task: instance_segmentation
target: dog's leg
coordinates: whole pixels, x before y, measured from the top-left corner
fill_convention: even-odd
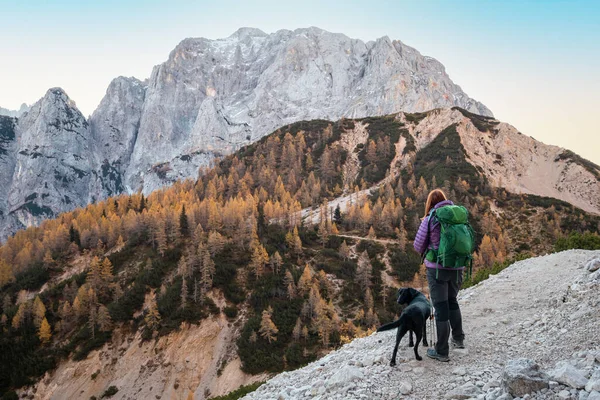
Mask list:
[[[416,339],[416,343],[414,347],[414,353],[417,360],[421,361],[422,359],[422,358],[418,353],[418,348],[422,338],[422,332],[421,330],[417,330],[415,331]]]
[[[429,347],[429,345],[427,341],[427,331],[426,327],[427,323],[427,320],[425,320],[425,322],[423,324],[423,344],[425,347]]]
[[[411,330],[409,330],[409,343],[408,347],[412,347],[414,346],[413,335],[413,331]]]
[[[396,365],[396,358],[399,345],[402,338],[406,333],[407,332],[407,328],[403,325],[402,325],[398,327],[398,328],[395,346],[393,352],[392,358],[390,363],[391,367]]]

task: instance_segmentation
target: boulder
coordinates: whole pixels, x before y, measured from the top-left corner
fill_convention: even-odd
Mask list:
[[[588,399],[589,400],[600,400],[600,392],[596,391],[593,391],[589,394]]]
[[[412,391],[412,384],[409,382],[401,382],[399,389],[400,394],[405,395],[407,395],[411,393]]]
[[[581,389],[585,387],[588,381],[584,374],[576,368],[570,364],[566,362],[559,362],[556,367],[551,373],[552,379],[558,382],[576,389]]]
[[[468,399],[476,397],[482,393],[481,389],[472,383],[469,382],[461,386],[450,391],[446,396],[446,398],[451,399]]]
[[[592,375],[585,386],[585,390],[590,393],[594,391],[600,392],[600,370],[596,370]]]
[[[364,375],[358,367],[349,366],[345,366],[339,370],[328,379],[327,385],[331,387],[339,386],[343,386],[353,381],[358,380],[363,380]]]
[[[527,359],[509,360],[503,372],[502,382],[503,386],[508,393],[515,397],[521,397],[526,394],[538,391],[549,386],[549,376],[540,370],[539,367],[534,361]]]
[[[586,263],[585,268],[588,271],[592,272],[596,271],[600,269],[600,257],[596,257],[594,258],[593,258]]]

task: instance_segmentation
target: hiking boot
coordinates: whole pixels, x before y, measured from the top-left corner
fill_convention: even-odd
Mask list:
[[[454,347],[458,349],[463,349],[465,348],[463,340],[459,340],[457,339],[451,338],[451,342],[453,346]]]
[[[427,355],[428,357],[436,360],[442,362],[446,362],[450,361],[448,356],[447,355],[445,356],[438,353],[437,352],[435,349],[428,349],[427,351]]]

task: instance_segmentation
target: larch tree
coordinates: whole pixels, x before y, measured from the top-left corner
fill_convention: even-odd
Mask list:
[[[372,225],[369,229],[367,236],[367,237],[372,239],[376,238],[376,234],[374,229]]]
[[[73,315],[73,311],[70,304],[67,299],[59,310],[59,315],[61,319],[61,332],[69,332],[72,327]]]
[[[288,270],[287,269],[284,278],[284,286],[287,291],[288,298],[291,299],[295,297],[296,295],[296,289],[294,279],[290,271]]]
[[[300,317],[298,317],[295,325],[292,332],[293,341],[298,342],[302,333],[302,323]]]
[[[20,328],[24,322],[27,316],[28,311],[27,310],[27,304],[25,303],[21,303],[16,313],[13,317],[12,322],[11,324],[12,328],[16,330]]]
[[[191,276],[192,272],[189,264],[186,259],[185,255],[182,255],[179,260],[177,266],[179,275],[185,278],[189,278]]]
[[[97,314],[97,318],[99,329],[102,332],[107,332],[111,330],[112,328],[112,318],[111,320],[110,314],[106,306],[102,304],[100,304],[98,308]]]
[[[210,255],[214,257],[217,254],[222,250],[225,244],[225,237],[216,231],[211,231],[208,236],[207,245]]]
[[[155,217],[157,217],[157,221],[155,221],[155,236],[157,244],[158,250],[161,256],[164,256],[165,252],[167,249],[167,236],[165,223],[165,219],[164,215],[159,214]]]
[[[327,226],[327,223],[325,218],[321,218],[319,225],[318,232],[318,236],[320,241],[322,245],[322,247],[325,247],[325,245],[329,239],[329,230]]]
[[[305,342],[308,338],[309,334],[308,328],[305,324],[304,327],[302,329],[302,337],[304,340]]]
[[[365,292],[371,286],[372,270],[372,266],[368,254],[366,250],[362,253],[361,253],[358,259],[358,264],[356,273],[356,277],[357,281],[360,286],[362,291]]]
[[[350,249],[346,242],[346,240],[344,240],[340,246],[339,251],[338,251],[341,258],[346,261],[350,258],[351,254]]]
[[[271,257],[270,260],[270,264],[273,272],[277,274],[279,273],[279,269],[283,263],[282,257],[281,256],[277,250]]]
[[[43,264],[45,269],[52,269],[55,265],[55,261],[53,258],[50,250],[47,250],[44,256],[43,260]]]
[[[299,238],[299,234],[297,226],[294,226],[294,228],[292,232],[288,232],[288,234],[286,234],[286,242],[291,251],[294,255],[299,256],[302,252],[302,242],[300,236]]]
[[[38,332],[38,337],[43,345],[44,345],[48,344],[52,336],[50,324],[48,322],[46,318],[44,318],[40,324]]]
[[[269,257],[267,252],[265,248],[260,244],[259,244],[254,247],[251,259],[250,267],[255,276],[259,277],[263,275],[265,266],[269,261]]]
[[[269,344],[270,343],[277,340],[276,336],[279,331],[278,329],[271,319],[273,310],[270,306],[267,310],[263,310],[259,332],[263,338],[268,340]]]
[[[2,310],[5,312],[13,305],[11,296],[8,294],[6,294],[3,299],[2,306]]]
[[[117,249],[121,249],[125,246],[125,242],[122,236],[123,235],[119,235],[119,236],[114,247]]]
[[[80,319],[85,313],[85,309],[80,300],[78,296],[74,299],[72,307],[73,312],[77,319]]]
[[[312,283],[312,273],[308,264],[306,264],[302,274],[298,282],[297,289],[298,293],[302,296],[308,293],[310,290]]]
[[[185,308],[187,305],[188,293],[188,289],[186,280],[185,275],[182,280],[182,284],[180,297],[181,301],[181,308]]]
[[[208,291],[212,288],[213,284],[213,279],[215,272],[215,264],[208,250],[205,247],[199,256],[201,260],[201,265],[200,269],[202,282],[202,297],[204,297]]]
[[[146,324],[151,331],[156,331],[160,325],[161,317],[158,308],[156,300],[156,296],[154,292],[152,292],[149,301],[148,308],[146,314],[144,318]]]
[[[97,256],[94,256],[91,261],[89,266],[89,270],[87,274],[86,281],[92,289],[98,290],[102,284],[101,269],[101,265],[99,260]]]
[[[46,312],[46,308],[38,295],[36,297],[33,304],[33,317],[34,327],[39,328],[42,322],[45,317]]]
[[[479,252],[484,266],[489,267],[493,265],[494,259],[494,253],[491,239],[488,235],[484,235],[484,236],[480,245]]]

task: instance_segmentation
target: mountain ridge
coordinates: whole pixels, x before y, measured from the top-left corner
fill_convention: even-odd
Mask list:
[[[143,82],[134,78],[118,77],[111,82],[102,101],[86,123],[84,130],[87,163],[73,162],[62,173],[43,166],[35,151],[21,148],[20,136],[28,130],[24,123],[34,117],[26,113],[22,118],[14,120],[15,139],[8,148],[12,149],[0,174],[12,194],[0,204],[0,240],[20,229],[38,224],[45,218],[120,193],[134,193],[141,189],[146,196],[153,190],[183,179],[197,177],[199,167],[209,166],[214,160],[295,121],[319,118],[336,119],[412,110],[423,112],[443,106],[460,106],[470,111],[492,115],[486,107],[470,98],[448,77],[442,64],[430,57],[423,56],[413,48],[385,37],[367,43],[313,27],[267,34],[252,28],[241,28],[225,39],[186,38],[170,52],[168,61],[154,67],[151,77]],[[553,196],[573,202],[589,211],[598,212],[598,207],[580,199],[577,178],[584,179],[585,188],[593,183],[586,173],[560,176],[561,171],[572,171],[561,167],[551,174],[551,182],[561,179],[572,184],[562,192],[534,187],[538,182],[533,178],[523,188],[511,180],[509,187],[513,190]],[[494,176],[502,175],[501,160],[484,157],[481,153],[486,147],[473,140],[479,155],[469,154],[483,168],[489,165]],[[592,174],[598,169],[591,163],[566,151],[554,157],[558,164],[584,165]],[[61,118],[67,124],[80,124],[80,112],[69,98]],[[42,115],[36,129],[40,136],[52,134],[52,122]],[[69,176],[82,170],[88,184],[75,183]],[[23,190],[32,182],[34,170],[37,175],[36,191]],[[25,169],[25,174],[13,175],[18,161]],[[81,157],[79,149],[64,149],[72,154],[67,157]],[[529,172],[525,163],[521,168],[521,177],[526,178]],[[484,127],[477,117],[471,120]],[[535,146],[537,142],[520,142]],[[46,109],[49,115],[58,111]],[[56,189],[46,191],[45,185]]]

